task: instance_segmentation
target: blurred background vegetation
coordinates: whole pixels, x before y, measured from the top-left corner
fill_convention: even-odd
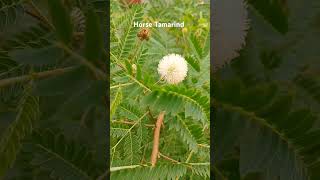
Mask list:
[[[108,2],[104,0],[57,0],[53,1],[27,0],[1,0],[0,5],[0,137],[0,179],[42,179],[105,179],[104,173],[107,169],[107,135],[106,130],[107,108],[107,67],[108,57],[105,49],[108,45],[107,38],[107,8]]]
[[[107,123],[106,102],[107,67],[108,53],[102,49],[110,43],[101,41],[107,39],[107,19],[106,0],[68,0],[60,1],[2,0],[0,6],[0,179],[105,179],[107,167],[106,126],[101,125]],[[245,8],[248,12],[248,28],[242,48],[237,50],[240,56],[227,60],[231,62],[215,70],[212,75],[213,85],[211,89],[214,124],[213,143],[215,165],[211,167],[217,179],[291,180],[320,179],[319,95],[320,91],[319,68],[319,43],[320,37],[319,20],[320,6],[318,0],[311,0],[307,2],[303,0],[248,0]],[[201,35],[206,28],[206,20],[199,14],[186,13],[182,16],[188,21],[196,21],[197,27],[186,30]],[[170,18],[160,12],[171,8],[172,15],[186,9],[192,13],[197,10],[196,6],[184,8],[184,2],[180,1],[179,6],[168,3],[166,8],[153,10],[165,18]],[[230,6],[212,5],[218,9],[224,9],[225,18],[233,14],[233,1],[217,0],[213,2],[228,2]],[[217,50],[219,45],[212,44]],[[173,39],[169,37],[166,42]]]
[[[209,1],[179,0],[158,0],[130,3],[113,0],[111,4],[111,33],[110,70],[111,78],[110,82],[111,118],[110,134],[111,168],[111,179],[142,179],[209,179],[210,169],[210,147],[209,143],[210,135],[210,105],[209,101],[210,93],[210,6]],[[188,73],[186,78],[178,84],[170,85],[161,79],[157,71],[158,64],[163,57],[172,53],[181,55],[188,63]],[[152,153],[154,137],[153,133],[157,118],[161,111],[165,111],[164,122],[161,128],[159,148],[159,156],[156,164],[152,168],[152,161],[150,157]],[[133,27],[134,22],[159,22],[163,23],[184,22],[185,28],[162,28],[158,27],[146,28]],[[145,38],[137,38],[141,33],[145,33]]]
[[[217,0],[213,2],[214,13],[218,12],[219,16],[213,16],[213,21],[219,21],[212,27],[215,32],[213,36],[214,55],[223,51],[216,41],[223,33],[218,31],[225,27],[232,27],[236,24],[245,24],[246,29],[232,30],[239,33],[240,37],[233,34],[228,36],[246,40],[238,49],[233,49],[238,55],[231,59],[226,59],[224,55],[212,60],[224,65],[215,69],[211,77],[213,81],[211,90],[215,131],[213,140],[214,156],[215,164],[213,168],[217,180],[224,179],[281,180],[316,180],[320,178],[320,131],[319,127],[320,103],[319,99],[320,91],[320,58],[319,43],[320,37],[319,24],[320,2],[316,0],[307,1],[297,0],[263,0],[257,1],[251,0],[243,1],[235,6],[234,1],[221,1]],[[227,21],[240,11],[248,14],[239,22]]]

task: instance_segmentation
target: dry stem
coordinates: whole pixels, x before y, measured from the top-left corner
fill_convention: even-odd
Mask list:
[[[17,83],[19,83],[27,81],[34,79],[40,79],[55,76],[63,74],[70,71],[74,69],[76,67],[65,67],[67,68],[63,68],[46,71],[42,72],[34,73],[28,75],[24,75],[17,77],[13,77],[5,79],[1,79],[0,82],[0,88],[3,87]]]
[[[157,161],[159,150],[159,145],[160,133],[161,125],[162,125],[165,113],[166,112],[161,112],[158,117],[155,125],[154,136],[153,144],[153,148],[151,156],[151,163],[152,167],[155,167]]]

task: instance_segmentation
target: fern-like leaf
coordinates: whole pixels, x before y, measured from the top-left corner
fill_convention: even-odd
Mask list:
[[[0,2],[0,31],[1,31],[7,26],[11,24],[16,23],[16,21],[19,15],[23,14],[24,10],[23,6],[21,5],[26,1],[24,0],[3,0],[1,1]]]
[[[122,100],[122,93],[121,88],[119,88],[112,103],[111,102],[110,111],[110,119],[112,119],[114,114],[115,114],[116,111]]]
[[[149,167],[140,167],[132,169],[128,169],[114,172],[111,173],[111,179],[131,180],[132,179],[147,179],[168,180],[174,180],[183,176],[187,172],[187,168],[185,166],[179,165],[160,165],[153,168]]]
[[[144,14],[143,11],[143,6],[138,5],[134,5],[130,11],[130,12],[128,16],[129,19],[128,22],[125,27],[124,34],[121,36],[124,38],[120,39],[120,43],[118,53],[118,58],[121,59],[126,59],[132,49],[133,45],[135,42],[137,38],[136,34],[137,35],[139,28],[136,28],[133,26],[134,22],[141,22]]]
[[[13,49],[33,48],[39,48],[50,45],[49,41],[53,39],[52,32],[47,28],[40,24],[38,24],[33,26],[22,32],[15,34],[13,38],[12,39],[8,39],[1,48],[6,51],[15,50]]]
[[[61,178],[70,179],[87,180],[94,179],[101,171],[94,161],[93,158],[93,154],[84,146],[76,143],[76,142],[67,140],[62,133],[54,133],[48,129],[44,131],[38,131],[34,133],[32,140],[28,142],[29,152],[33,154],[33,160],[30,162],[32,166],[36,167],[49,169],[54,177]]]
[[[18,109],[18,113],[16,118],[7,129],[3,134],[1,139],[0,146],[0,177],[3,177],[7,170],[12,166],[15,161],[18,154],[22,146],[22,142],[26,137],[32,133],[35,124],[39,117],[39,102],[38,98],[33,96],[29,94],[29,89],[27,89],[19,104]]]
[[[307,180],[313,176],[313,170],[309,167],[320,164],[316,159],[317,155],[313,153],[318,146],[318,142],[320,136],[311,132],[313,124],[316,119],[308,110],[300,109],[293,109],[292,104],[292,97],[289,95],[284,95],[277,91],[276,86],[272,85],[260,85],[256,87],[246,88],[236,81],[228,81],[215,84],[214,102],[216,108],[215,113],[216,125],[220,127],[217,131],[217,157],[222,157],[227,153],[232,151],[234,146],[240,145],[240,172],[243,177],[249,173],[262,172],[267,179],[279,178],[284,180],[288,179]],[[313,140],[308,140],[312,133]],[[234,133],[226,133],[230,131]]]
[[[183,87],[171,86],[167,86],[165,87],[153,90],[144,100],[144,102],[157,109],[160,109],[173,114],[177,114],[183,111],[185,112],[185,116],[194,118],[195,120],[199,120],[205,123],[205,121],[209,121],[210,117],[209,116],[209,110],[210,106],[209,103],[209,99],[201,94],[201,92],[191,88],[187,89]]]
[[[196,153],[197,153],[198,149],[198,144],[200,144],[202,142],[203,138],[203,134],[201,126],[200,126],[188,119],[184,119],[179,116],[177,116],[174,120],[170,122],[170,129],[173,129],[178,132],[179,136],[181,136],[183,140],[184,141],[189,145],[189,149]]]

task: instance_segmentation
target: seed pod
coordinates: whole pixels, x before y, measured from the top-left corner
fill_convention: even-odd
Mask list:
[[[85,30],[85,24],[86,22],[84,13],[78,8],[76,7],[72,9],[71,14],[71,18],[74,29],[77,32],[84,32]]]
[[[141,41],[146,40],[148,41],[150,36],[150,32],[149,29],[145,28],[143,28],[138,32],[137,36]]]

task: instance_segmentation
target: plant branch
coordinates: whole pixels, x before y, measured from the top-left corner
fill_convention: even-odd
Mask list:
[[[135,123],[136,122],[128,121],[119,121],[113,120],[112,123],[124,124],[129,125],[134,125]],[[154,125],[152,124],[144,124],[144,126],[149,127],[154,127]]]
[[[126,86],[132,85],[134,83],[125,83],[116,85],[110,87],[110,89],[113,89]]]
[[[122,137],[112,148],[112,150],[116,148],[121,141],[130,133],[131,133],[131,131],[135,126],[141,122],[143,118],[148,114],[146,113],[138,119],[134,124],[135,125],[130,126],[132,127],[127,130],[127,131]]]
[[[107,75],[102,71],[85,58],[80,55],[76,53],[68,47],[65,45],[61,43],[56,43],[57,47],[59,47],[66,51],[68,54],[74,57],[82,64],[86,66],[93,72],[97,79],[103,80],[107,79]]]
[[[186,162],[187,164],[189,162],[194,152],[193,149],[188,156]]]
[[[159,153],[159,155],[165,159],[170,161],[176,164],[180,164],[182,163],[178,161],[171,158],[167,156],[162,154],[163,153]]]
[[[213,166],[213,170],[216,176],[217,177],[218,177],[222,180],[228,180],[228,178],[226,178],[220,170],[215,166]]]
[[[159,149],[159,145],[160,133],[161,126],[164,118],[165,113],[164,111],[160,113],[157,119],[155,126],[154,135],[153,144],[153,148],[151,156],[151,161],[152,167],[155,167],[157,161]]]
[[[76,67],[69,67],[65,68],[61,68],[47,71],[42,72],[34,73],[27,75],[23,75],[21,76],[8,78],[0,80],[0,88],[3,87],[17,83],[19,83],[32,80],[33,79],[40,79],[55,76],[63,74],[70,71],[74,69]]]
[[[162,153],[159,152],[159,156],[163,157],[163,158],[172,162],[176,164],[181,164],[186,166],[192,168],[192,166],[210,166],[210,162],[194,163],[185,162],[181,162],[167,156],[162,154]]]
[[[33,0],[29,0],[28,3],[30,5],[32,9],[31,10],[33,11],[27,10],[26,9],[26,13],[43,23],[43,24],[47,26],[51,29],[54,29],[54,27],[47,18],[43,15],[42,14],[39,8],[34,4]]]

